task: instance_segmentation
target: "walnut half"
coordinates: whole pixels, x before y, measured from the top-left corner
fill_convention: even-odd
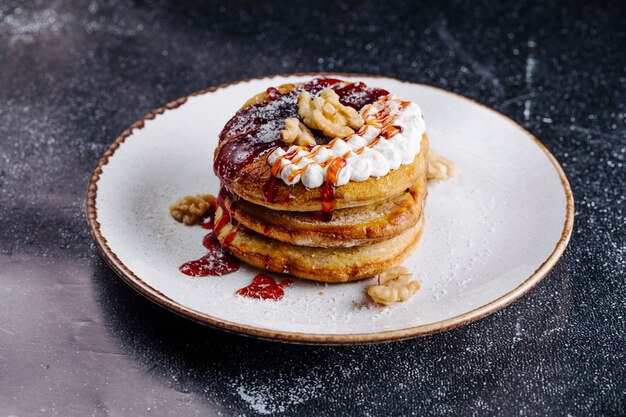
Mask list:
[[[456,165],[450,160],[444,157],[438,153],[431,149],[430,148],[427,155],[428,167],[428,180],[443,180],[447,179],[451,177],[455,174],[456,170]]]
[[[390,305],[396,302],[404,302],[417,292],[420,288],[419,282],[411,280],[413,274],[405,267],[401,266],[397,266],[381,273],[378,277],[379,285],[372,286],[368,288],[368,295],[377,303],[385,305]]]
[[[342,105],[339,101],[339,97],[334,90],[327,88],[318,95],[312,98],[311,94],[305,91],[301,92],[298,98],[298,113],[304,124],[310,128],[322,131],[327,136],[333,138],[349,136],[354,133],[355,129],[362,127],[364,122],[362,117],[356,110],[351,107]]]
[[[186,196],[179,199],[172,203],[169,207],[169,212],[176,220],[185,224],[190,225],[198,223],[207,210],[214,204],[216,200],[214,196],[209,194],[201,195],[200,194],[195,196]]]
[[[280,132],[281,138],[283,141],[289,144],[294,144],[300,146],[312,146],[316,144],[315,139],[310,130],[301,122],[296,118],[287,118],[285,121],[285,128]]]

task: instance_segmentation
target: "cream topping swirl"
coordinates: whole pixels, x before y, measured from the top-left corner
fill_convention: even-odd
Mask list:
[[[363,181],[371,177],[381,177],[403,165],[411,164],[421,148],[421,140],[425,130],[425,125],[420,108],[416,103],[401,101],[390,94],[380,98],[373,103],[363,107],[360,112],[364,120],[364,125],[359,131],[347,137],[334,139],[328,144],[311,147],[293,145],[286,151],[278,147],[270,153],[267,160],[271,167],[272,175],[282,179],[288,186],[301,182],[308,188],[319,188],[324,182],[338,186],[346,184],[350,181]]]

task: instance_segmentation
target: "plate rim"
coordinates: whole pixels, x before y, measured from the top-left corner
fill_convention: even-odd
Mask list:
[[[103,259],[124,282],[151,301],[181,316],[218,329],[264,339],[295,343],[344,345],[387,342],[402,340],[447,331],[474,322],[507,306],[524,295],[537,285],[556,264],[563,254],[572,234],[574,222],[574,203],[573,194],[568,180],[561,166],[549,150],[529,131],[507,116],[475,100],[455,92],[426,84],[418,83],[385,76],[359,73],[327,72],[304,72],[300,73],[272,74],[243,79],[206,88],[178,98],[152,111],[122,132],[101,156],[90,178],[86,193],[86,218],[89,231]],[[281,331],[242,324],[218,318],[180,304],[146,283],[124,264],[110,247],[100,228],[96,206],[98,182],[103,172],[103,168],[116,151],[135,130],[143,128],[147,120],[151,120],[168,110],[176,109],[182,105],[191,97],[202,95],[245,82],[295,76],[334,76],[379,78],[407,84],[418,85],[456,96],[486,109],[511,123],[527,136],[545,153],[559,176],[566,198],[566,215],[561,236],[550,255],[533,273],[514,289],[499,297],[479,307],[464,313],[441,321],[400,329],[375,332],[348,334],[322,334]]]

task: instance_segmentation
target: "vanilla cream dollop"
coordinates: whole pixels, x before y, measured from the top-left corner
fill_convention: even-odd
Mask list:
[[[278,147],[267,157],[273,175],[280,178],[289,186],[301,182],[308,188],[318,188],[325,182],[340,186],[352,181],[363,181],[371,177],[381,177],[403,165],[411,164],[420,151],[422,137],[425,131],[425,126],[420,107],[415,103],[402,101],[388,94],[371,104],[363,107],[360,112],[364,120],[364,126],[356,133],[344,138],[338,138],[325,145],[317,145],[311,148],[293,145],[286,151]]]

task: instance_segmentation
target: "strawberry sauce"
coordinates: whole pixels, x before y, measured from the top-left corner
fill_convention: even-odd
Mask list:
[[[185,263],[178,268],[183,274],[194,277],[213,276],[221,276],[238,270],[240,265],[237,259],[222,248],[214,233],[209,233],[204,237],[203,245],[210,250],[208,254],[198,259]]]
[[[217,207],[216,203],[209,208],[202,218],[199,224],[199,226],[203,228],[203,229],[212,230],[214,229],[214,220],[215,212]]]
[[[316,219],[321,221],[328,222],[332,221],[332,215],[336,205],[335,192],[336,187],[333,184],[325,182],[320,187],[320,192],[322,207],[322,211],[316,213]]]
[[[278,191],[278,182],[280,181],[276,176],[271,175],[265,184],[264,183],[263,190],[264,196],[267,202],[271,203],[275,202]]]
[[[294,282],[290,279],[282,280],[278,283],[271,277],[264,274],[258,274],[253,280],[251,284],[236,291],[236,294],[244,297],[261,299],[266,300],[279,300],[283,298],[284,294],[283,288]]]
[[[239,260],[225,250],[220,244],[214,232],[214,220],[216,205],[213,205],[204,216],[199,225],[205,229],[212,230],[203,238],[203,244],[209,251],[206,255],[196,260],[190,261],[185,263],[179,267],[180,272],[186,275],[194,277],[215,276],[221,276],[238,270],[240,265]]]

